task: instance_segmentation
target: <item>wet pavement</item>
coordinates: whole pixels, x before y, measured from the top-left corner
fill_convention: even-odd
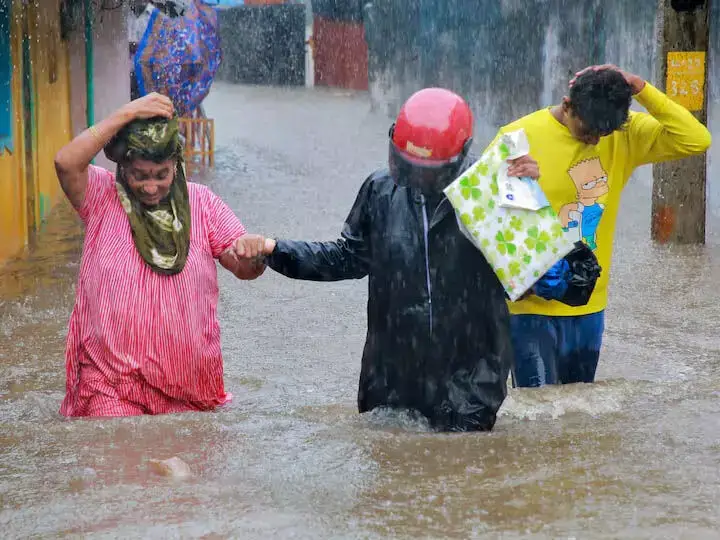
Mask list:
[[[356,414],[355,395],[365,328],[366,281],[322,284],[291,281],[269,272],[256,282],[239,282],[226,272],[220,274],[220,313],[228,390],[236,397],[230,407],[216,413],[105,420],[62,420],[57,413],[64,391],[64,337],[73,299],[82,231],[67,205],[60,206],[31,257],[9,263],[0,274],[0,524],[4,538],[483,538],[719,538],[720,430],[719,248],[714,237],[706,248],[662,248],[649,243],[650,185],[647,169],[629,183],[618,227],[607,332],[597,384],[512,391],[492,434],[441,435],[400,414]],[[201,177],[237,212],[249,230],[269,235],[311,239],[334,239],[364,177],[386,160],[388,119],[373,110],[366,95],[327,90],[250,88],[217,84],[207,103],[208,115],[216,117],[218,149],[215,171]],[[190,466],[192,477],[177,480],[156,474],[152,461],[178,456]]]

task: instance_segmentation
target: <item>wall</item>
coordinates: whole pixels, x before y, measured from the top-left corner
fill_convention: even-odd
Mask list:
[[[313,28],[315,85],[347,88],[357,90],[368,90],[368,52],[362,23],[335,20],[316,16]]]
[[[0,158],[0,203],[2,207],[0,222],[0,260],[16,253],[33,240],[34,233],[39,230],[61,192],[54,173],[53,158],[56,151],[70,139],[69,94],[67,43],[60,40],[59,21],[59,0],[46,0],[27,4],[24,8],[20,1],[13,2],[12,50],[13,64],[13,109],[15,117],[12,151],[5,150]],[[28,101],[32,105],[25,111],[23,78],[24,66],[30,66]],[[23,56],[24,28],[27,32],[28,59]],[[26,142],[25,137],[27,127],[29,137]]]
[[[72,31],[67,40],[62,39],[60,33],[59,0],[12,0],[12,44],[13,74],[12,78],[14,123],[13,150],[0,153],[0,262],[32,244],[35,232],[41,229],[53,207],[63,196],[54,171],[54,155],[73,135],[86,127],[85,68],[83,28],[81,24]],[[96,118],[102,118],[129,100],[129,61],[125,9],[97,13],[95,17],[95,72]],[[23,76],[25,64],[30,66],[32,106],[26,111],[23,105]],[[27,29],[28,64],[23,59],[23,27]],[[110,165],[103,157],[97,163]]]
[[[720,1],[715,1],[710,4],[711,8],[710,17],[710,36],[709,47],[710,51],[708,71],[708,125],[714,136],[714,140],[708,152],[708,170],[707,201],[708,229],[711,234],[717,234],[720,229],[716,224],[720,221],[720,182],[716,179],[720,171],[720,137],[718,133],[720,129],[720,83],[720,63],[719,59],[720,49]],[[713,129],[719,126],[719,130]]]
[[[98,122],[125,104],[130,101],[130,74],[131,64],[127,36],[128,8],[124,5],[122,8],[108,11],[96,12],[93,21],[94,94],[94,119]],[[84,26],[73,29],[69,37],[70,98],[73,135],[77,135],[87,128],[87,106],[85,49]],[[95,160],[96,165],[114,169],[114,165],[101,153]]]
[[[30,6],[29,14],[33,19],[31,46],[32,68],[36,99],[35,159],[36,167],[35,174],[37,187],[39,192],[37,214],[40,220],[45,220],[51,209],[63,194],[56,177],[54,165],[54,156],[61,147],[71,140],[72,136],[70,110],[70,91],[68,43],[60,40],[59,0],[44,0]]]
[[[363,22],[363,8],[364,0],[345,0],[341,2],[334,0],[313,0],[311,7],[314,19],[313,30],[314,85],[347,88],[357,90],[368,90],[368,51]]]
[[[296,85],[301,86],[305,84],[305,49],[306,17],[305,6],[301,4],[276,5],[259,5],[235,7],[218,11],[219,32],[223,51],[223,60],[216,76],[217,80],[235,83],[277,85]]]
[[[84,29],[82,24],[72,29],[68,37],[70,81],[70,110],[73,135],[77,135],[87,128],[87,115],[86,76],[85,47]]]
[[[5,149],[0,149],[0,262],[21,249],[27,240],[27,210],[26,206],[24,164],[21,158],[24,153],[24,147],[21,135],[23,128],[21,102],[22,87],[21,82],[22,67],[20,61],[20,55],[22,35],[19,6],[17,2],[12,7],[12,25],[10,29],[11,45],[11,54],[13,61],[12,88],[12,107],[14,118],[12,151]]]
[[[94,117],[97,122],[108,116],[130,101],[130,75],[131,65],[129,51],[127,23],[128,19],[129,7],[125,6],[121,9],[114,9],[97,13],[95,17],[93,30],[94,48],[94,68],[95,98]],[[96,160],[96,164],[114,170],[115,165],[111,162],[101,153]]]
[[[367,0],[312,0],[311,7],[314,16],[318,16],[327,19],[338,21],[353,22],[351,23],[361,24],[363,20],[363,7]]]
[[[584,66],[607,58],[649,76],[651,72],[652,42],[655,1],[631,2],[624,0],[445,0],[440,7],[435,0],[373,0],[364,13],[366,35],[370,52],[369,65],[371,94],[375,105],[393,115],[412,92],[425,86],[444,85],[468,97],[478,118],[480,138],[487,141],[500,125],[560,98],[570,74]]]

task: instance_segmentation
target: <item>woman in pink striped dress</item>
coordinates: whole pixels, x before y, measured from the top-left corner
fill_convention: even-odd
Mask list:
[[[234,213],[208,188],[185,180],[182,147],[171,100],[153,93],[132,102],[84,132],[58,152],[55,163],[61,187],[87,227],[74,307],[69,324],[66,353],[66,395],[59,412],[66,416],[121,416],[211,410],[232,398],[224,389],[220,334],[217,316],[218,288],[216,260],[240,279],[256,279],[265,269],[254,256],[261,252],[262,238],[248,234]],[[117,174],[89,164],[104,147],[107,156],[118,164]]]

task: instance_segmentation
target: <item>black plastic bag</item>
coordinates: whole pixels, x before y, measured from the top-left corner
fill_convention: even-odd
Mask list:
[[[537,295],[547,300],[556,300],[567,305],[575,307],[586,305],[589,301],[602,270],[593,251],[584,242],[577,242],[573,250],[563,259],[557,263],[534,285],[533,292]]]
[[[568,288],[565,295],[560,300],[561,302],[571,306],[582,306],[588,303],[596,285],[597,281],[601,275],[602,269],[593,251],[584,242],[578,242],[572,252],[565,257],[570,266],[570,271],[567,276]]]

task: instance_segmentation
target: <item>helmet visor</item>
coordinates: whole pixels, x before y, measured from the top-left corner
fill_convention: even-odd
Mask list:
[[[389,167],[391,175],[396,184],[405,187],[419,188],[425,194],[439,193],[459,175],[465,154],[460,154],[449,160],[440,161],[417,158],[399,149],[391,139],[389,143]]]

